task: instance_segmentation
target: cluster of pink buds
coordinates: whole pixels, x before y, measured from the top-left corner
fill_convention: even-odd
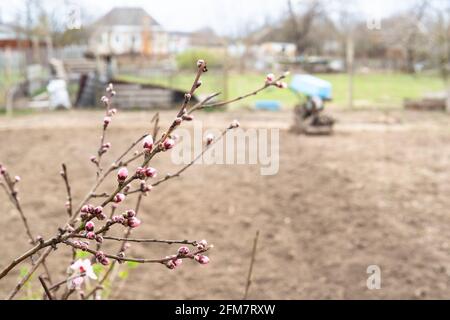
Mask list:
[[[112,220],[114,223],[118,223],[131,228],[135,228],[139,226],[142,222],[136,217],[136,213],[135,211],[130,209],[123,213],[124,214],[114,216],[113,215]]]
[[[171,255],[173,256],[166,256],[165,259],[170,259],[165,262],[166,267],[173,270],[174,269],[178,267],[182,264],[182,259],[180,259],[175,255]]]
[[[145,177],[152,178],[153,178],[157,176],[157,171],[156,169],[152,167],[148,167],[142,168],[143,167],[138,167],[136,170],[136,174],[140,179],[144,179]]]
[[[105,265],[105,266],[109,264],[109,260],[102,251],[97,251],[95,255],[97,261],[103,265]]]
[[[111,143],[109,141],[108,143],[104,143],[101,147],[99,152],[101,153],[99,154],[103,154],[107,152],[111,147]]]
[[[80,217],[84,220],[85,220],[91,215],[99,220],[103,220],[107,217],[106,216],[103,212],[103,207],[101,206],[94,207],[93,205],[87,204],[89,205],[84,205],[81,209]]]
[[[207,134],[206,137],[206,145],[210,145],[214,140],[214,135],[212,134]]]
[[[124,200],[126,196],[122,193],[119,193],[115,195],[114,199],[113,199],[115,203],[120,203]]]
[[[153,138],[151,135],[148,135],[144,138],[143,143],[143,147],[146,152],[151,152],[154,143]]]
[[[125,167],[121,167],[118,172],[117,177],[119,183],[123,183],[128,177],[128,169]]]
[[[267,74],[265,81],[266,85],[273,85],[277,87],[282,89],[287,88],[287,83],[285,82],[279,81],[275,81],[275,75],[271,73],[269,74]],[[281,79],[282,79],[286,77],[289,73],[287,72],[285,72],[282,77],[278,78]]]

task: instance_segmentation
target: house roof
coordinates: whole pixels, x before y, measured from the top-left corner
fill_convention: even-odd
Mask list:
[[[94,23],[94,26],[112,26],[117,25],[136,26],[140,26],[144,24],[146,19],[150,25],[158,26],[159,24],[156,20],[147,13],[143,8],[137,7],[117,7],[114,8]]]

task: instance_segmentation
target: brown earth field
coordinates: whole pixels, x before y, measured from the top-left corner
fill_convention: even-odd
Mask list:
[[[177,270],[170,270],[159,264],[146,264],[130,270],[127,281],[122,281],[117,271],[109,299],[242,299],[244,290],[255,232],[261,230],[249,295],[250,299],[395,299],[450,298],[450,137],[449,116],[443,113],[391,111],[332,111],[338,121],[333,136],[309,137],[290,133],[288,129],[293,117],[291,111],[271,112],[232,111],[198,114],[197,118],[205,128],[223,129],[236,117],[244,128],[280,128],[278,174],[262,177],[259,165],[195,165],[178,178],[156,187],[144,198],[139,214],[144,223],[133,232],[133,237],[146,238],[207,240],[215,246],[208,254],[212,262],[204,267],[193,261],[185,261]],[[88,159],[98,146],[102,116],[101,111],[67,111],[27,115],[11,118],[0,117],[0,160],[12,174],[22,176],[19,188],[21,201],[34,233],[49,238],[67,219],[64,204],[66,200],[64,185],[59,173],[61,162],[67,163],[76,205],[94,183],[95,169]],[[104,158],[104,163],[109,165],[136,137],[150,131],[152,112],[120,112],[113,120],[106,140],[112,142],[112,148]],[[19,215],[2,191],[0,195],[0,268],[29,247]],[[131,246],[126,256],[156,258],[175,253],[178,245],[138,244]],[[70,249],[63,244],[47,260],[54,281],[64,279],[70,259]],[[366,284],[369,265],[378,265],[381,271],[381,290],[369,290]],[[153,165],[162,174],[176,170],[168,152],[154,158]],[[20,275],[19,266],[0,282],[1,297],[9,294]],[[30,298],[30,292],[41,291],[37,276],[44,271],[40,269],[29,285],[15,298]],[[161,115],[161,126],[166,128],[175,112],[163,111]],[[99,192],[111,190],[116,182],[112,174]],[[134,208],[135,197],[129,196],[119,209]],[[116,241],[105,246],[105,251],[116,253],[118,245]],[[123,235],[122,228],[114,227],[110,234]],[[102,199],[94,199],[91,203],[96,204]]]

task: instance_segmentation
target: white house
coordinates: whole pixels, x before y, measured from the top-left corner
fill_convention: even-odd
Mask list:
[[[168,35],[157,21],[150,16],[144,9],[132,7],[118,7],[113,9],[93,24],[93,31],[89,41],[89,51],[97,55],[116,55],[139,54],[149,56],[163,56],[168,54],[169,50],[168,39]]]

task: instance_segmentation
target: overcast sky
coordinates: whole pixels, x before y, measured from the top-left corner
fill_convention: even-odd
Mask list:
[[[139,6],[145,8],[166,30],[192,31],[208,25],[221,34],[235,35],[249,28],[253,28],[260,25],[266,21],[276,21],[286,10],[286,0],[94,0],[42,0],[41,2],[49,9],[64,14],[64,3],[80,4],[90,17],[95,18],[101,16],[115,6]],[[391,14],[396,11],[406,7],[411,0],[355,0],[355,9],[363,15],[377,14],[383,17]],[[25,0],[0,0],[1,17],[5,23],[14,20],[16,12],[23,11]],[[299,2],[309,0],[295,0]]]

